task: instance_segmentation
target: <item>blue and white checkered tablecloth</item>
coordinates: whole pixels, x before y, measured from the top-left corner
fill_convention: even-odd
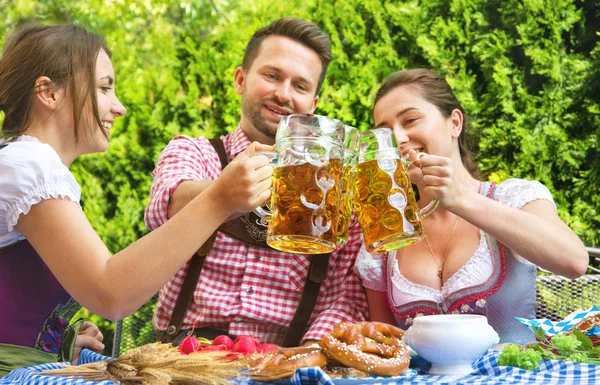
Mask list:
[[[497,351],[489,350],[486,354],[476,361],[473,365],[474,370],[471,374],[457,378],[452,376],[438,376],[410,373],[398,377],[382,378],[337,379],[333,382],[329,376],[318,368],[299,369],[290,381],[281,381],[277,384],[304,385],[350,385],[367,384],[371,385],[420,384],[463,384],[467,385],[490,384],[543,384],[556,385],[560,384],[589,385],[600,383],[600,365],[585,364],[561,361],[542,361],[537,371],[528,371],[512,367],[497,366]],[[44,370],[59,368],[58,364],[43,364],[14,370],[0,380],[0,385],[112,385],[111,381],[94,382],[78,379],[59,377],[43,376],[38,373]],[[110,358],[84,350],[79,361],[81,364]],[[265,383],[257,383],[246,378],[235,381],[239,385],[257,385]]]

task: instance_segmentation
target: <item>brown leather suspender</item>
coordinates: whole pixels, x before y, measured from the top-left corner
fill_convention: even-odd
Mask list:
[[[285,333],[281,346],[286,347],[291,347],[298,346],[304,333],[317,301],[321,283],[327,277],[328,264],[330,253],[325,254],[312,255],[310,265],[301,299],[293,318]]]
[[[206,257],[214,244],[218,231],[222,231],[226,234],[247,244],[259,247],[268,248],[266,241],[266,222],[254,213],[249,213],[238,218],[226,222],[219,227],[194,255],[191,259],[190,264],[172,314],[166,333],[159,333],[159,338],[164,342],[172,342],[179,333],[187,310],[192,301],[194,292]],[[302,296],[294,316],[284,336],[282,346],[297,346],[305,330],[317,300],[321,283],[327,276],[329,257],[330,253],[312,256]],[[223,169],[227,166],[228,162],[225,148],[221,138],[212,138],[210,142],[218,154]]]

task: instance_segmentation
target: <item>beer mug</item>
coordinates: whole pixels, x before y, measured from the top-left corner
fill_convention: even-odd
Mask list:
[[[367,251],[375,253],[384,252],[407,246],[424,238],[424,233],[421,220],[429,214],[436,208],[439,201],[433,201],[420,210],[417,205],[413,189],[406,170],[411,163],[403,157],[397,147],[395,137],[391,129],[387,128],[379,128],[367,131],[361,135],[359,163],[355,169],[355,178],[353,199],[359,222],[361,226]]]
[[[353,210],[352,195],[353,178],[354,172],[353,168],[357,165],[359,153],[360,133],[357,128],[345,125],[345,141],[344,158],[342,172],[340,209],[337,232],[337,245],[343,245],[347,243],[348,239],[348,234]]]
[[[278,250],[292,253],[309,254],[319,254],[331,252],[336,248],[336,243],[340,198],[340,184],[344,153],[344,124],[338,120],[322,116],[307,114],[286,115],[280,122],[276,136],[275,151],[271,155],[274,168],[271,200],[268,211],[259,207],[254,211],[270,222],[267,231],[267,244]]]

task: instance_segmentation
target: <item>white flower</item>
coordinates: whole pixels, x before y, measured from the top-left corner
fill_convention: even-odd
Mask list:
[[[463,304],[461,307],[461,312],[463,313],[467,313],[473,310],[468,304]]]
[[[405,320],[405,324],[408,325],[412,325],[413,323],[413,318],[411,317],[407,317]]]
[[[480,308],[484,308],[486,305],[486,301],[487,303],[486,299],[480,299],[476,301],[476,307]]]

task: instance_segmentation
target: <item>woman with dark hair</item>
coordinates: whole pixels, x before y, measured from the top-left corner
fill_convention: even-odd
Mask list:
[[[220,178],[164,225],[113,256],[93,229],[80,207],[80,187],[69,170],[71,164],[79,155],[106,151],[113,121],[127,112],[115,95],[115,78],[109,52],[101,37],[73,25],[49,26],[31,25],[20,29],[7,39],[0,61],[0,109],[4,114],[0,147],[0,309],[0,374],[18,366],[68,358],[73,349],[98,348],[101,336],[95,326],[86,323],[80,331],[67,328],[67,322],[76,309],[71,297],[96,314],[112,320],[120,319],[132,313],[160,289],[228,217],[250,211],[266,200],[270,194],[272,169],[266,156],[251,156],[262,147],[255,143],[226,168]],[[63,337],[73,337],[64,344]]]
[[[394,131],[401,153],[416,160],[408,170],[409,176],[420,192],[420,208],[435,199],[439,200],[439,207],[422,221],[426,236],[424,240],[386,255],[370,255],[363,248],[355,267],[366,288],[372,320],[395,323],[404,328],[409,327],[415,317],[428,314],[461,313],[483,314],[499,334],[501,342],[525,343],[534,339],[532,331],[520,324],[514,317],[535,318],[536,298],[535,281],[538,267],[572,278],[582,275],[586,270],[589,257],[580,239],[559,218],[549,190],[538,182],[511,178],[499,184],[482,181],[472,155],[464,143],[465,133],[468,127],[463,109],[445,79],[424,68],[395,72],[385,82],[376,95],[373,118],[377,127],[389,127]]]

